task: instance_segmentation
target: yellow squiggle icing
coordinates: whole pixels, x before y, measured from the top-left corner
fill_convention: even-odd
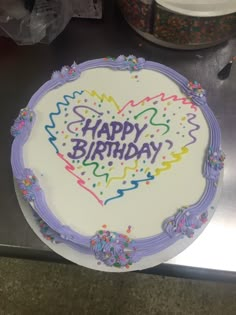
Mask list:
[[[161,172],[165,171],[171,168],[173,163],[179,162],[182,158],[183,155],[188,153],[189,151],[190,150],[186,147],[182,147],[180,153],[171,153],[174,159],[169,161],[162,162],[163,168],[157,168],[155,171],[155,172],[154,176],[158,176]]]
[[[108,187],[112,180],[118,180],[125,179],[127,174],[128,170],[133,170],[137,168],[138,166],[138,161],[136,160],[135,159],[135,163],[133,167],[126,167],[124,168],[124,172],[122,176],[120,177],[113,177],[109,179],[107,183],[107,187]]]
[[[112,96],[108,96],[105,94],[104,93],[100,95],[94,90],[90,91],[86,90],[84,91],[89,94],[89,95],[93,97],[97,97],[100,101],[104,101],[104,100],[108,102],[113,104],[117,110],[118,111],[120,110],[120,106],[118,104],[114,99]]]

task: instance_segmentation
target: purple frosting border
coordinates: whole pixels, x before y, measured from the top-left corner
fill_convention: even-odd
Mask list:
[[[34,108],[38,102],[45,94],[69,81],[77,79],[83,71],[94,68],[102,67],[120,70],[137,71],[141,69],[146,69],[160,72],[168,77],[177,83],[185,94],[192,99],[193,103],[200,107],[209,126],[209,146],[216,155],[220,155],[221,134],[218,123],[213,113],[209,107],[206,101],[205,93],[201,96],[189,88],[189,81],[184,77],[173,70],[161,64],[132,56],[126,57],[120,55],[117,59],[109,58],[104,58],[85,62],[78,65],[74,63],[71,67],[63,67],[61,71],[54,72],[51,79],[44,84],[32,97],[28,104],[27,109],[33,112]],[[213,200],[216,193],[216,186],[220,173],[220,169],[213,169],[206,156],[203,173],[206,179],[206,188],[200,200],[195,204],[187,208],[179,209],[177,213],[163,222],[163,232],[157,235],[150,237],[134,240],[135,246],[135,253],[133,257],[133,262],[140,260],[143,257],[157,253],[170,246],[178,240],[186,235],[192,237],[195,229],[200,228],[207,218],[207,210]],[[57,234],[59,240],[75,248],[83,253],[95,255],[91,246],[91,239],[95,236],[84,236],[74,231],[68,226],[62,225],[47,206],[43,190],[39,189],[34,192],[34,200],[29,201],[36,212],[48,226],[51,229]],[[14,177],[20,182],[24,180],[25,168],[23,157],[23,146],[27,140],[33,127],[35,115],[31,124],[27,123],[27,128],[22,128],[21,132],[16,136],[12,144],[11,161]]]

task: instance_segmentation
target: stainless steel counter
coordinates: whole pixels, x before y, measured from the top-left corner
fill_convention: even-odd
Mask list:
[[[236,256],[235,252],[236,230],[236,168],[234,164],[236,159],[236,63],[232,69],[230,78],[224,81],[217,80],[217,73],[228,61],[232,55],[236,55],[236,38],[220,46],[199,51],[176,51],[156,46],[146,41],[134,32],[123,19],[112,3],[107,1],[105,6],[104,19],[100,21],[75,19],[70,22],[66,29],[51,45],[17,46],[10,40],[5,38],[0,38],[0,98],[1,102],[0,169],[0,255],[57,261],[65,261],[49,250],[33,233],[24,219],[16,199],[13,183],[10,162],[11,141],[10,128],[20,109],[26,105],[32,95],[50,76],[54,70],[60,69],[62,65],[71,64],[74,60],[78,63],[90,59],[106,56],[117,56],[121,54],[127,55],[131,54],[162,63],[174,69],[190,79],[195,79],[200,82],[207,91],[208,102],[219,121],[222,131],[222,146],[227,156],[224,177],[223,191],[217,208],[214,217],[200,237],[186,250],[178,256],[167,263],[143,272],[183,276],[195,278],[203,278],[236,280]]]

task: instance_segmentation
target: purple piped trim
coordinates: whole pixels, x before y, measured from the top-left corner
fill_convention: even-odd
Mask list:
[[[194,97],[195,96],[202,98],[206,96],[206,91],[202,88],[201,84],[196,81],[190,81],[188,84],[189,94],[188,94],[190,98]]]
[[[218,123],[214,115],[206,102],[205,93],[193,93],[193,89],[189,85],[189,81],[184,77],[173,70],[163,65],[132,56],[127,57],[121,56],[116,59],[112,58],[106,58],[88,61],[78,65],[74,64],[70,67],[62,68],[62,71],[54,73],[52,79],[44,84],[33,96],[28,104],[27,108],[32,111],[40,99],[51,90],[67,82],[78,78],[83,71],[94,68],[108,68],[122,70],[134,71],[142,69],[146,69],[159,72],[165,75],[178,84],[180,88],[187,96],[191,98],[192,102],[200,107],[209,126],[209,143],[210,151],[220,153],[221,135]],[[170,246],[180,239],[185,236],[191,237],[196,229],[206,222],[207,218],[207,210],[211,204],[216,194],[216,188],[215,183],[218,179],[220,174],[220,167],[214,168],[210,162],[207,153],[204,171],[204,175],[206,178],[206,187],[204,193],[201,198],[196,204],[192,205],[187,208],[183,208],[173,216],[165,220],[163,224],[163,232],[157,235],[145,238],[135,239],[135,250],[132,255],[130,262],[135,262],[139,260],[143,257],[157,253]],[[112,242],[107,242],[111,245],[106,245],[97,233],[93,236],[84,236],[72,230],[70,227],[62,225],[48,207],[43,191],[33,188],[33,195],[32,200],[34,209],[51,230],[52,229],[64,243],[83,253],[92,255],[101,260],[109,266],[113,265],[112,261],[106,258],[98,248],[100,246],[106,250],[112,248]],[[13,141],[11,159],[13,173],[19,185],[24,177],[26,172],[23,159],[23,146],[26,142],[32,129],[33,124],[31,123],[29,128],[23,128]],[[119,253],[120,249],[117,246],[114,250]],[[115,257],[115,263],[122,265]],[[119,239],[121,234],[114,233],[120,236],[115,236]],[[96,245],[90,242],[96,241]],[[137,68],[133,68],[135,64]]]
[[[201,214],[198,216],[191,214],[190,209],[183,207],[177,211],[177,214],[170,219],[168,219],[163,225],[163,229],[171,236],[169,237],[173,237],[177,235],[185,235],[191,239],[194,235],[194,231],[197,229],[201,228],[202,225],[207,222],[208,212],[206,211]]]
[[[30,110],[26,108],[22,109],[21,108],[19,115],[16,119],[12,127],[11,128],[11,135],[15,137],[19,135],[22,131],[25,128],[29,128],[29,130],[31,126],[30,126],[33,120],[33,111]]]
[[[204,173],[205,177],[216,182],[217,182],[220,172],[224,167],[225,154],[224,153],[222,150],[212,150],[214,149],[210,147],[208,151],[208,155],[207,159],[205,163],[205,169]]]
[[[65,83],[69,81],[72,81],[76,79],[80,76],[81,72],[79,71],[79,67],[75,62],[71,65],[73,66],[63,66],[61,70],[59,71],[54,71],[52,75],[51,79],[60,83],[60,85]]]
[[[112,61],[116,63],[118,69],[121,70],[129,70],[130,72],[137,71],[141,70],[144,66],[145,62],[145,59],[143,58],[136,58],[135,56],[131,55],[127,56],[121,55],[119,57],[115,59],[116,58],[108,57],[104,58],[105,61]]]
[[[96,258],[104,263],[108,266],[121,267],[125,267],[127,268],[135,262],[135,253],[136,251],[135,242],[131,240],[128,236],[114,232],[112,232],[105,230],[99,230],[96,234],[91,240],[90,244]]]
[[[36,199],[36,195],[40,188],[38,184],[38,182],[35,176],[32,171],[33,170],[28,169],[24,169],[22,175],[22,177],[16,179],[18,186],[23,196],[24,200],[29,201],[27,202],[32,202]]]
[[[49,227],[35,211],[33,211],[33,214],[37,224],[39,226],[41,234],[42,234],[45,239],[52,242],[53,243],[61,243],[62,241],[62,240],[59,234]]]

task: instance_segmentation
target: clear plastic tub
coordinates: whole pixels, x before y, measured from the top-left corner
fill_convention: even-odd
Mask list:
[[[213,46],[227,40],[236,34],[236,13],[228,13],[228,11],[232,11],[233,6],[227,11],[226,9],[227,14],[220,15],[222,11],[204,11],[204,5],[202,10],[183,10],[183,5],[178,11],[187,13],[185,14],[174,11],[161,5],[155,1],[135,0],[119,0],[119,3],[124,16],[128,23],[140,34],[144,37],[153,42],[167,47],[181,49],[198,49]],[[205,9],[209,9],[205,5]],[[175,7],[178,7],[176,3]]]

